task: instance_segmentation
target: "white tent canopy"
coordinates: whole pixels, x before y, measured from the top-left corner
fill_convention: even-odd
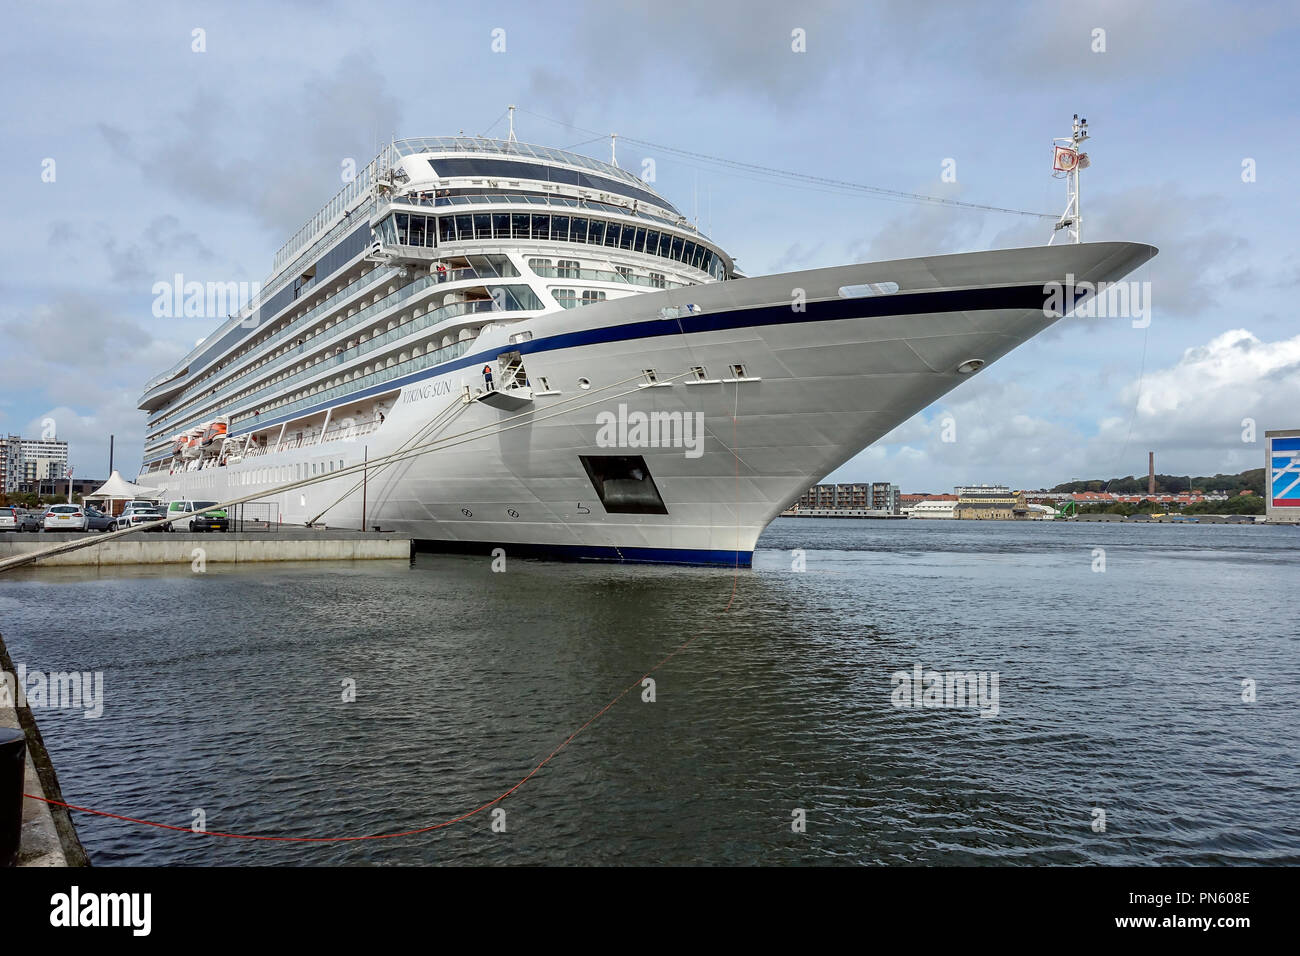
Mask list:
[[[114,470],[109,478],[102,486],[92,493],[83,496],[83,501],[123,501],[136,499],[155,500],[159,497],[163,489],[150,488],[132,483],[123,478],[118,471]]]

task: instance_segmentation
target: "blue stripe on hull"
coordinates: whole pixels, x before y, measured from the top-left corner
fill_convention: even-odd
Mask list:
[[[503,548],[508,557],[529,557],[568,561],[603,561],[627,563],[650,563],[736,567],[750,567],[752,563],[752,551],[597,546],[593,545],[551,545],[477,541],[473,542],[424,539],[416,539],[415,544],[417,551],[470,554],[488,557],[494,548]]]
[[[658,318],[552,335],[514,345],[521,355],[640,339],[778,325],[904,315],[1008,309],[1044,309],[1043,285],[1030,285],[908,293],[877,297],[808,302],[804,313],[794,313],[789,305],[743,308],[711,313],[694,313],[670,319]],[[244,422],[230,430],[230,437],[239,437],[321,412],[327,408],[357,401],[468,367],[476,367],[495,359],[504,349],[494,349],[474,353],[359,390],[345,396],[279,416],[269,415],[265,421]],[[148,466],[168,459],[167,454],[144,462]]]

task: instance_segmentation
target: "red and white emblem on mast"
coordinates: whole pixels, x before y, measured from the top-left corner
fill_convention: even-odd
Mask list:
[[[1069,172],[1074,171],[1078,164],[1079,155],[1076,150],[1068,147],[1056,146],[1054,149],[1054,160],[1053,169],[1057,171]]]

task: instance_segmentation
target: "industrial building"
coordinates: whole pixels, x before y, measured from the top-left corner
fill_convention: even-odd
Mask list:
[[[958,500],[955,510],[957,519],[972,520],[1007,520],[1018,517],[1027,517],[1029,513],[1023,493],[1012,491],[1009,487],[1000,485],[976,485],[974,486],[960,486],[955,489]]]
[[[916,519],[956,519],[956,509],[958,501],[958,495],[938,495],[926,496],[920,501],[912,503],[907,512],[910,517]]]
[[[1027,504],[1024,493],[1013,491],[1006,485],[983,485],[957,486],[952,494],[920,496],[904,496],[908,499],[905,513],[912,518],[974,520],[1001,520],[1050,517],[1054,509],[1042,506],[1036,508]]]

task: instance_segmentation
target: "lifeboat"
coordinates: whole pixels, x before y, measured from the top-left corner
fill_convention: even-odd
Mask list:
[[[183,433],[172,436],[171,441],[173,442],[171,452],[173,457],[179,457],[182,453],[186,443],[186,435]]]
[[[181,453],[183,459],[192,459],[198,457],[201,451],[201,441],[207,427],[207,423],[190,429],[185,433],[184,444]]]
[[[244,439],[226,436],[223,443],[220,458],[227,464],[237,464],[243,461],[243,454]]]
[[[228,431],[229,423],[228,417],[220,416],[207,424],[200,444],[205,447],[211,445],[224,439]]]

